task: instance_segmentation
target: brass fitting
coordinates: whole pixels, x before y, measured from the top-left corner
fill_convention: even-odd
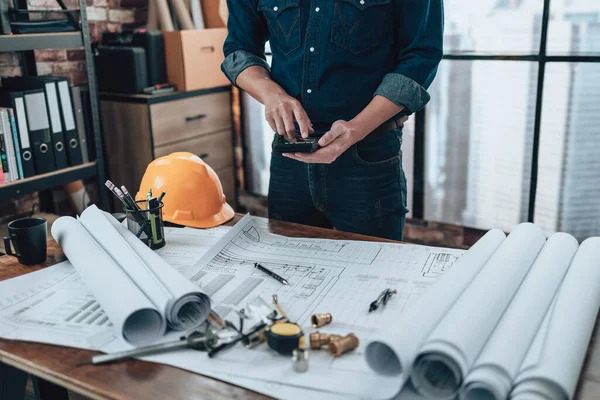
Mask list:
[[[332,315],[328,313],[324,314],[316,314],[312,315],[311,320],[312,326],[315,328],[319,328],[328,324],[332,322]]]
[[[330,342],[329,346],[329,350],[330,354],[334,357],[338,357],[347,352],[351,351],[355,349],[359,346],[359,340],[355,334],[351,333],[346,336],[340,339],[336,340]]]
[[[342,336],[334,334],[326,334],[315,332],[309,335],[310,348],[315,349],[320,349],[323,347],[328,346],[332,341],[341,339]]]

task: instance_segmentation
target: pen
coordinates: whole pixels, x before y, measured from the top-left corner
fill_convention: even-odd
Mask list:
[[[153,201],[156,200],[152,198],[152,189],[150,188],[147,193],[147,202],[148,218],[150,219],[151,239],[155,244],[160,243],[157,232],[156,221],[155,222],[156,217],[154,213],[149,210],[154,209]]]
[[[166,193],[164,190],[160,196],[159,195],[158,201],[157,199],[158,205],[156,206],[160,206],[160,204],[162,201],[162,200],[166,194]]]
[[[257,263],[256,264],[255,262],[254,267],[265,273],[273,278],[277,280],[281,283],[285,285],[289,285],[289,282],[284,278],[272,271]]]
[[[118,190],[113,183],[109,180],[108,179],[105,183],[105,185],[121,202],[125,208],[129,208],[129,205],[122,196],[119,196],[115,189],[117,189]]]
[[[139,210],[139,208],[137,205],[137,204],[130,194],[125,186],[123,186],[125,185],[121,186],[121,190],[122,190],[125,196],[125,197],[132,206],[134,206],[133,210]]]

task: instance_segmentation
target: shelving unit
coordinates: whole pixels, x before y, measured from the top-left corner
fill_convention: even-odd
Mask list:
[[[88,163],[63,169],[21,180],[0,185],[0,201],[35,192],[40,192],[40,201],[47,204],[51,194],[48,190],[61,186],[70,182],[85,179],[95,178],[99,187],[99,199],[98,206],[102,209],[108,209],[108,196],[106,190],[102,190],[105,179],[105,172],[103,148],[99,114],[99,104],[94,63],[86,11],[86,0],[78,0],[81,22],[81,31],[73,32],[11,35],[0,35],[0,52],[21,52],[23,61],[22,66],[24,75],[36,75],[37,73],[34,50],[49,49],[83,48],[85,55],[86,72],[88,77],[88,84],[90,99],[91,119],[96,160]],[[42,209],[49,209],[48,205],[41,204]],[[22,1],[22,6],[26,6],[26,1]]]
[[[10,35],[0,35],[0,50],[4,52],[26,51],[44,49],[50,48],[55,49],[74,48],[83,47],[83,41],[81,32],[67,32],[63,33],[30,34]]]

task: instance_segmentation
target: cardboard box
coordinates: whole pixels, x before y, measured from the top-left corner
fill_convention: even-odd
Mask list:
[[[190,30],[163,32],[165,44],[166,66],[168,82],[175,84],[180,91],[190,91],[228,85],[231,83],[223,73],[220,68],[224,58],[223,47],[227,34],[227,28],[214,28],[216,29]]]

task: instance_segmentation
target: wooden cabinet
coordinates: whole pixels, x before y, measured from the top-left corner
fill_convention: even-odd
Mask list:
[[[118,185],[125,185],[133,193],[138,191],[140,182],[147,166],[153,159],[179,151],[191,152],[203,158],[205,162],[211,166],[219,176],[228,202],[232,207],[236,207],[232,131],[231,98],[231,87],[224,87],[215,89],[187,92],[179,92],[153,96],[141,95],[101,94],[100,98],[108,178]],[[116,199],[113,198],[115,209],[119,209]]]

